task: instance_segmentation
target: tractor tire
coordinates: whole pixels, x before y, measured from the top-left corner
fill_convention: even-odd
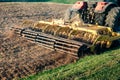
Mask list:
[[[72,19],[78,14],[77,11],[72,10],[72,8],[68,8],[65,13],[64,17],[64,21],[70,23],[71,22],[71,18]]]
[[[100,25],[103,26],[105,25],[105,21],[106,15],[105,13],[96,13],[95,15],[94,24]]]
[[[81,20],[85,23],[89,23],[89,20],[87,18],[88,13],[85,11],[81,11],[83,12],[79,13],[79,16],[80,20]]]
[[[106,22],[106,26],[110,27],[114,30],[112,31],[119,32],[120,32],[120,7],[115,7],[111,9],[106,17],[106,21],[104,22]]]
[[[95,24],[97,24],[103,26],[107,25],[106,24],[106,17],[110,11],[111,9],[115,7],[115,5],[111,5],[109,6],[108,6],[106,10],[104,11],[106,12],[100,13],[95,13],[95,20],[94,18]]]

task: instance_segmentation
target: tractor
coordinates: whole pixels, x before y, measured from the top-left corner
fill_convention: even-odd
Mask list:
[[[77,1],[72,7],[68,8],[65,14],[65,22],[70,22],[72,18],[75,18],[73,17],[77,14],[79,14],[79,18],[85,23],[89,24],[93,24],[98,25],[110,27],[114,30],[112,31],[119,32],[120,32],[120,6],[119,8],[120,4],[120,0],[86,0],[82,1]]]

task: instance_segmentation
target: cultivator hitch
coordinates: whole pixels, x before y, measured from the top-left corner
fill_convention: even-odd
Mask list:
[[[100,26],[92,25],[82,25],[78,22],[75,22],[71,24],[65,25],[62,21],[58,21],[56,20],[52,22],[50,22],[40,21],[32,24],[28,26],[26,22],[24,22],[27,27],[22,29],[23,28],[14,28],[15,32],[19,34],[24,37],[25,37],[30,40],[36,42],[41,45],[51,49],[60,51],[73,54],[75,55],[79,55],[79,56],[83,55],[85,51],[90,50],[88,51],[94,52],[98,50],[98,49],[102,49],[109,48],[111,45],[113,41],[120,39],[120,34],[112,31],[111,28],[104,27]],[[29,22],[28,24],[30,24]]]

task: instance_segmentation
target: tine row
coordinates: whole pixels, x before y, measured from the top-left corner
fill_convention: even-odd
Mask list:
[[[32,41],[34,41],[40,44],[41,45],[46,47],[49,48],[56,50],[59,50],[63,52],[70,53],[76,55],[77,55],[79,48],[85,44],[83,43],[72,40],[66,39],[59,37],[55,37],[51,35],[50,35],[40,32],[39,33],[28,29],[27,29],[23,31],[22,34],[22,35]]]

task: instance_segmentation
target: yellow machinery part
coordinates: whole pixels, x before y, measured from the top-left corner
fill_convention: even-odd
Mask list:
[[[71,24],[65,25],[58,22],[57,23],[53,22],[49,22],[41,21],[33,23],[28,21],[29,22],[24,22],[23,25],[25,25],[25,26],[30,23],[32,24],[30,25],[28,25],[30,29],[23,29],[19,32],[26,36],[25,37],[29,38],[34,41],[39,42],[50,47],[54,48],[58,50],[62,50],[68,52],[68,51],[77,53],[75,52],[82,50],[80,49],[85,50],[85,48],[90,48],[90,49],[93,53],[95,49],[98,48],[109,48],[111,45],[113,41],[120,39],[120,34],[112,31],[112,29],[107,27],[95,25],[92,25],[88,24],[82,25],[78,22],[75,22]],[[83,46],[84,45],[86,46]]]

